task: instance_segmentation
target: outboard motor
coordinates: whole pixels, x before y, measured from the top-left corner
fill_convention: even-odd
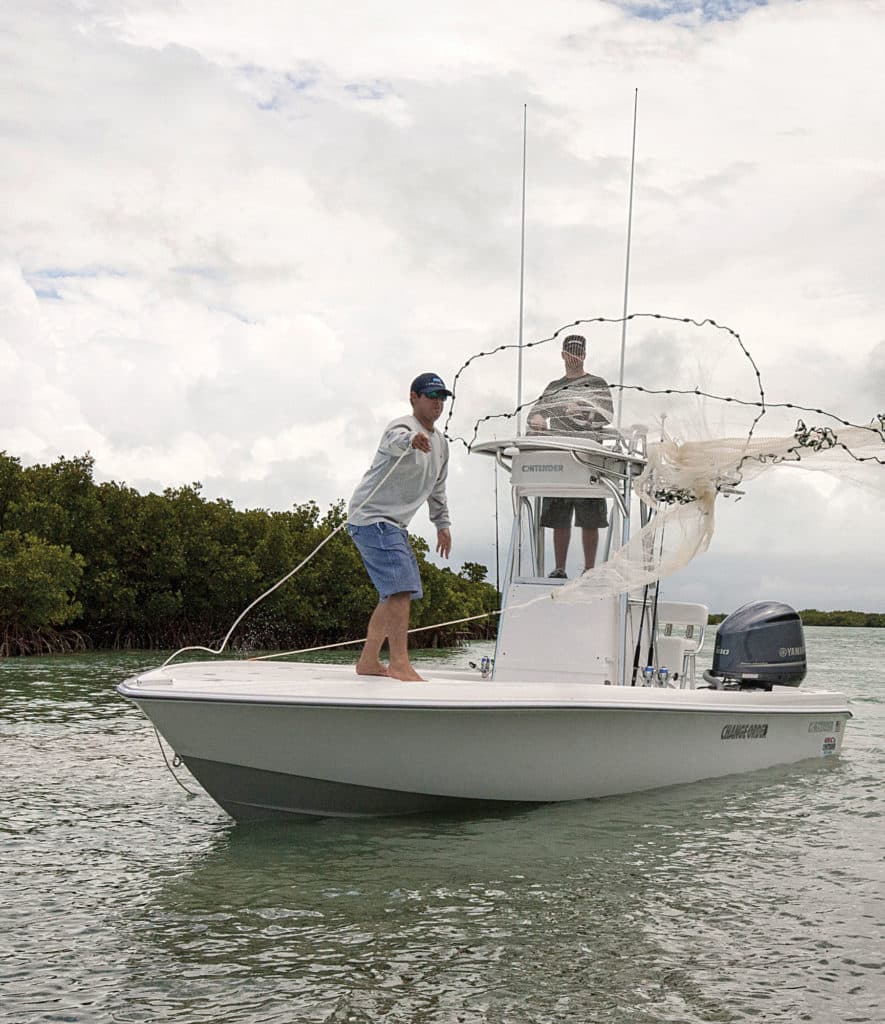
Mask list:
[[[704,673],[704,678],[715,686],[737,685],[742,689],[764,689],[770,691],[773,685],[798,686],[806,675],[806,658],[803,628],[799,614],[787,604],[770,601],[746,603],[724,619],[717,631],[711,671]]]

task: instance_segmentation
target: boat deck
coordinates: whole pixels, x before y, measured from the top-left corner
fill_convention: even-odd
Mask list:
[[[421,670],[426,681],[416,682],[356,674],[352,665],[230,660],[209,662],[184,662],[146,671],[121,683],[118,692],[135,700],[189,700],[290,705],[305,705],[494,708],[620,708],[636,710],[713,711],[726,709],[745,713],[846,712],[848,701],[842,693],[776,686],[772,692],[728,690],[606,686],[567,682],[499,682],[481,677],[476,671]]]

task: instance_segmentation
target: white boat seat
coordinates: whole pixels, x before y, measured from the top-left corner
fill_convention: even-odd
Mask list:
[[[656,668],[668,668],[671,678],[678,673],[680,685],[695,686],[695,655],[702,646],[709,615],[709,609],[701,604],[681,602],[659,601],[657,611],[657,631],[655,639]]]
[[[704,635],[709,617],[709,610],[706,605],[685,602],[659,601],[657,608],[658,632],[665,637],[678,636],[693,642],[689,647],[695,651],[699,650],[703,643]]]

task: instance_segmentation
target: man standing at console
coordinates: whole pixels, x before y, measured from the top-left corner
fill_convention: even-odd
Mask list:
[[[451,547],[446,491],[448,443],[435,424],[442,413],[445,400],[452,395],[438,375],[424,372],[413,381],[409,390],[412,413],[392,421],[385,430],[374,459],[351,498],[348,513],[348,529],[357,546],[370,577],[379,594],[379,602],[370,619],[365,644],[356,667],[357,674],[390,676],[402,680],[423,680],[409,661],[407,642],[410,602],[423,596],[417,561],[409,543],[407,527],[420,505],[427,501],[431,521],[437,528],[436,552],[448,558]],[[380,652],[386,638],[389,646],[389,667],[380,662]]]
[[[604,380],[585,371],[586,339],[579,335],[569,335],[563,340],[562,355],[565,366],[565,376],[550,382],[528,416],[529,434],[545,433],[571,436],[597,433],[613,420],[613,404],[610,389]],[[553,545],[556,564],[550,578],[566,578],[566,563],[573,522],[582,529],[582,542],[584,557],[584,572],[594,567],[598,547],[599,529],[608,526],[606,501],[601,498],[544,498],[540,525],[553,529]]]

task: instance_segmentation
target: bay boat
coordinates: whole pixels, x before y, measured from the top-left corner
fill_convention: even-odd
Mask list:
[[[493,457],[510,475],[514,518],[503,583],[503,607],[494,658],[484,659],[477,670],[423,670],[425,683],[356,675],[352,665],[235,660],[171,663],[125,680],[117,691],[137,704],[212,798],[237,820],[282,816],[373,816],[508,804],[582,800],[653,789],[838,755],[851,711],[842,693],[798,689],[807,669],[801,619],[791,608],[776,602],[758,602],[738,610],[719,627],[712,668],[700,674],[696,664],[709,619],[706,605],[662,600],[658,581],[583,594],[582,580],[550,578],[549,539],[539,521],[542,501],[550,497],[605,498],[611,507],[611,524],[603,542],[602,572],[640,531],[640,561],[655,562],[653,512],[635,498],[636,482],[649,466],[644,433],[610,429],[597,437],[521,436],[475,444],[473,451]]]

